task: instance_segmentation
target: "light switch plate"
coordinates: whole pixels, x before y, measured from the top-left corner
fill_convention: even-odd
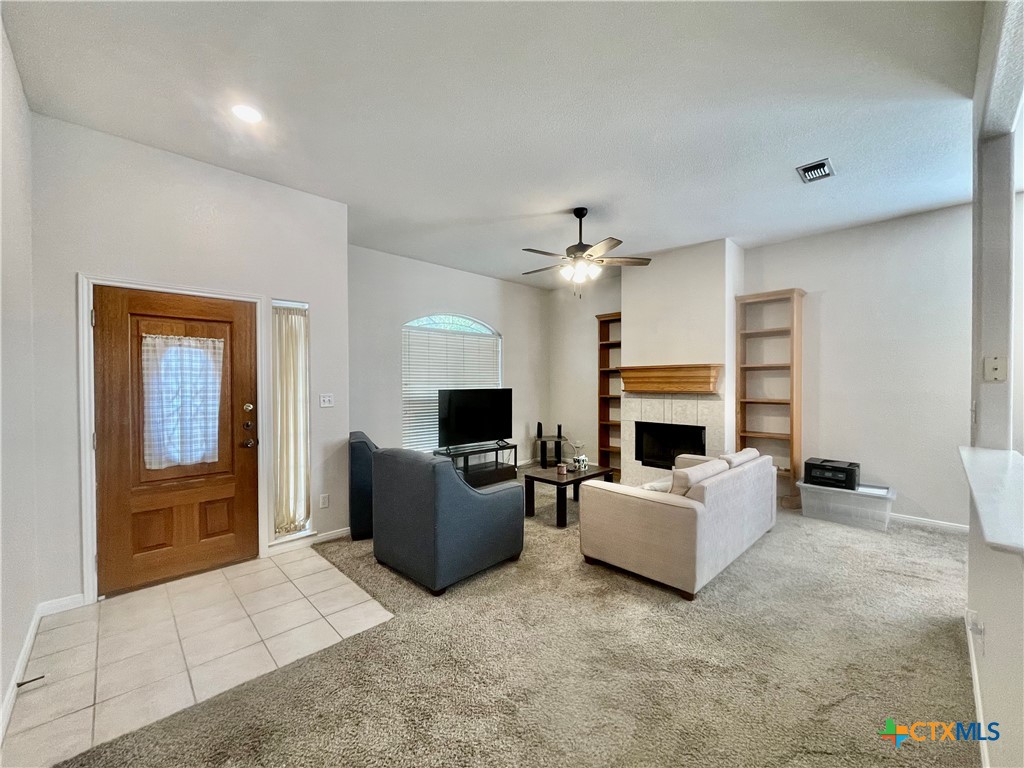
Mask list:
[[[983,365],[983,380],[987,382],[1005,382],[1007,379],[1007,371],[1006,358],[1001,356],[990,356],[984,358]]]
[[[329,507],[329,494],[321,494],[319,498],[319,508],[324,509]]]
[[[323,393],[319,395],[319,404],[321,408],[334,407],[334,397],[332,393]]]

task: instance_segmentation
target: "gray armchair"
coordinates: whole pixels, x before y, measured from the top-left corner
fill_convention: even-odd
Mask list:
[[[404,449],[381,449],[373,453],[373,505],[374,555],[379,562],[392,568],[439,595],[450,585],[503,561],[517,559],[523,548],[524,518],[524,490],[517,483],[505,483],[478,490],[467,484],[449,459]]]
[[[373,535],[372,500],[372,455],[378,448],[366,434],[360,431],[352,431],[350,435],[349,509],[350,525],[350,533],[352,540],[370,539]]]

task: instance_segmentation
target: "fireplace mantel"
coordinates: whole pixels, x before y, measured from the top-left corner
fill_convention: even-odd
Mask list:
[[[620,367],[623,391],[630,393],[646,393],[713,394],[717,392],[718,380],[724,366],[720,364],[692,364],[690,365],[644,366]]]

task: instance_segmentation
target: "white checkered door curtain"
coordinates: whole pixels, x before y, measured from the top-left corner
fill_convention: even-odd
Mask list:
[[[177,466],[218,462],[218,433],[224,348],[223,339],[156,335],[142,336],[141,361],[144,403],[144,462],[147,470],[156,470]]]
[[[438,427],[437,394],[439,389],[492,388],[501,387],[501,337],[494,333],[468,332],[428,329],[406,325],[402,331],[402,425],[403,447],[418,450],[431,450],[438,446]]]

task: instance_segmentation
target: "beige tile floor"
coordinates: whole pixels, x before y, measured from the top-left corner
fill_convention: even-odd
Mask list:
[[[388,611],[312,549],[305,548],[156,586],[42,618],[23,679],[44,675],[43,679],[20,688],[4,741],[0,762],[4,766],[48,766],[292,662],[392,618]]]

